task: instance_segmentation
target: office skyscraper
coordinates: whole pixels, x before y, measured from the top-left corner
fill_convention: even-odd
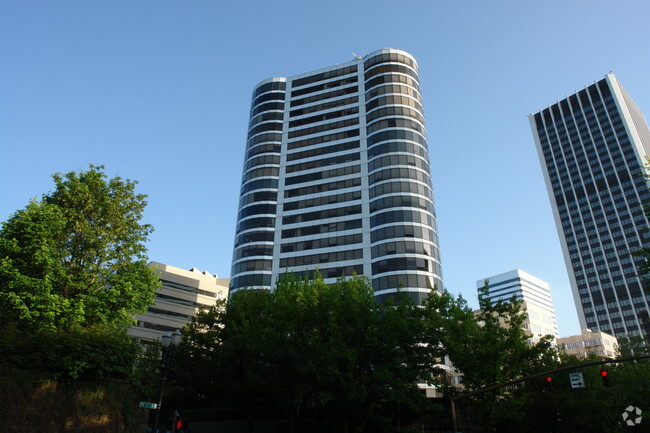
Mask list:
[[[262,81],[253,91],[232,267],[231,292],[248,287],[272,288],[279,275],[288,270],[300,277],[319,269],[327,283],[354,273],[371,277],[374,291],[379,300],[400,289],[420,302],[432,288],[442,286],[437,230],[417,63],[410,54],[395,49],[384,49],[347,63],[287,78],[273,78]]]
[[[581,327],[603,331],[618,337],[625,336],[649,335],[648,315],[650,293],[645,294],[637,271],[640,259],[631,253],[643,246],[650,247],[649,224],[642,205],[650,198],[644,167],[650,148],[650,133],[642,113],[612,74],[607,74],[605,78],[529,117],[563,251]]]
[[[533,341],[538,341],[539,336],[550,335],[554,338],[559,337],[554,307],[548,283],[524,271],[518,269],[477,281],[477,289],[483,288],[486,282],[488,286],[488,297],[492,302],[503,301],[508,302],[515,298],[523,303],[523,309],[528,315],[528,320],[523,324],[533,337]]]

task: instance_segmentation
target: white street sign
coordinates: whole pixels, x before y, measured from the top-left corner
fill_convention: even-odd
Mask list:
[[[573,389],[578,388],[585,388],[584,379],[583,380],[583,375],[580,371],[575,373],[570,373],[570,376],[571,386]]]

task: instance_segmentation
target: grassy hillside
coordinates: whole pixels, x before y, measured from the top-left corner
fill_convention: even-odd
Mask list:
[[[78,382],[69,384],[57,382],[47,382],[33,385],[28,379],[23,380],[19,377],[0,377],[0,433],[47,433],[56,432],[85,433],[140,433],[145,431],[147,411],[137,408],[138,403],[133,389],[129,384],[109,381]]]

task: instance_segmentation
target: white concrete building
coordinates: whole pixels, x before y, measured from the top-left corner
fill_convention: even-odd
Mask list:
[[[549,285],[545,281],[518,269],[477,281],[477,289],[483,288],[487,281],[489,293],[489,299],[494,302],[499,301],[510,301],[514,298],[523,302],[522,309],[529,316],[524,325],[533,337],[533,341],[538,340],[540,336],[550,335],[555,338],[559,337],[557,322]]]
[[[618,342],[617,338],[605,333],[601,331],[592,331],[588,329],[583,329],[580,335],[558,338],[557,343],[558,347],[563,348],[568,355],[573,355],[578,357],[585,358],[590,354],[594,354],[602,357],[613,358],[617,355]]]
[[[165,332],[183,328],[186,324],[191,322],[193,316],[201,309],[213,306],[218,300],[227,298],[230,278],[219,278],[215,275],[195,269],[186,270],[155,262],[150,263],[155,266],[162,284],[161,288],[156,292],[155,302],[146,313],[136,315],[137,325],[127,329],[129,335],[143,342],[151,342],[159,340]]]

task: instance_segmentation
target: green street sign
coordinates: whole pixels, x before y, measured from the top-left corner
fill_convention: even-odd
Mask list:
[[[155,403],[144,402],[140,402],[139,405],[140,408],[155,409],[157,408],[157,404]]]

